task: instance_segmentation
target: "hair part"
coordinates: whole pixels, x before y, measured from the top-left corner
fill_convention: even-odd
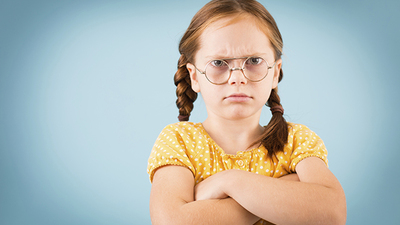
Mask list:
[[[186,67],[187,63],[195,64],[195,56],[201,44],[201,35],[209,25],[221,19],[230,18],[230,20],[222,26],[227,26],[236,22],[244,17],[249,17],[254,19],[255,23],[258,27],[267,37],[270,41],[274,51],[275,61],[281,58],[283,46],[283,41],[275,20],[262,4],[254,0],[212,0],[199,10],[192,19],[190,24],[183,36],[179,44],[179,51],[181,55],[178,61],[177,70],[174,77],[174,81],[177,88],[176,92],[177,98],[176,103],[179,110],[179,121],[188,121],[194,106],[193,104],[197,97],[197,93],[193,91],[191,85],[190,74]],[[274,112],[270,121],[266,127],[264,133],[256,142],[264,145],[268,151],[268,155],[271,156],[279,151],[283,151],[283,147],[287,142],[288,126],[281,112]],[[266,105],[270,107],[281,106],[280,99],[276,88],[272,90]],[[281,67],[278,81],[280,82],[283,77],[283,72]]]

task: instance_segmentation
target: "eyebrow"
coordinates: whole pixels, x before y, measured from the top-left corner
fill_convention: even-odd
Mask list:
[[[227,56],[225,55],[209,55],[204,58],[212,60],[217,59],[224,60],[228,59],[237,58],[244,58],[254,56],[259,56],[266,55],[266,53],[261,53],[257,52],[259,53],[248,54],[236,57]]]

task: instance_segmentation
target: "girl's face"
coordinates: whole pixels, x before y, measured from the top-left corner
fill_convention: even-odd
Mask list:
[[[262,108],[267,101],[273,88],[277,87],[281,63],[281,59],[276,61],[274,68],[268,69],[268,75],[262,80],[258,82],[253,82],[246,79],[242,70],[235,70],[231,72],[231,75],[227,83],[220,85],[211,84],[204,75],[197,71],[193,64],[188,63],[187,67],[190,74],[192,87],[195,92],[200,92],[205,102],[209,118],[213,118],[217,117],[230,120],[238,120],[248,118],[256,118],[259,120]],[[269,40],[265,34],[259,30],[253,18],[246,17],[226,26],[229,19],[222,19],[213,23],[206,28],[200,37],[200,47],[195,56],[195,65],[199,70],[203,71],[207,63],[212,60],[254,56],[262,57],[271,67],[275,61],[274,52]],[[229,62],[230,67],[241,68],[245,59],[237,59]]]

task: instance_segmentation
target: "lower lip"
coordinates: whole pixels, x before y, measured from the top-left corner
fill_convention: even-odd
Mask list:
[[[233,102],[245,102],[250,100],[252,98],[245,96],[230,96],[232,97],[227,97],[226,100]]]

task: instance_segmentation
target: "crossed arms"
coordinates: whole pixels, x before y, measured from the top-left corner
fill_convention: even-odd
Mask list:
[[[239,170],[227,170],[213,175],[195,186],[193,175],[187,168],[179,166],[167,166],[159,168],[154,175],[150,199],[150,213],[153,225],[167,224],[253,224],[261,218],[276,224],[346,224],[346,204],[344,192],[339,182],[326,166],[323,161],[315,157],[310,157],[301,161],[296,167],[296,174],[288,175],[278,179]]]

